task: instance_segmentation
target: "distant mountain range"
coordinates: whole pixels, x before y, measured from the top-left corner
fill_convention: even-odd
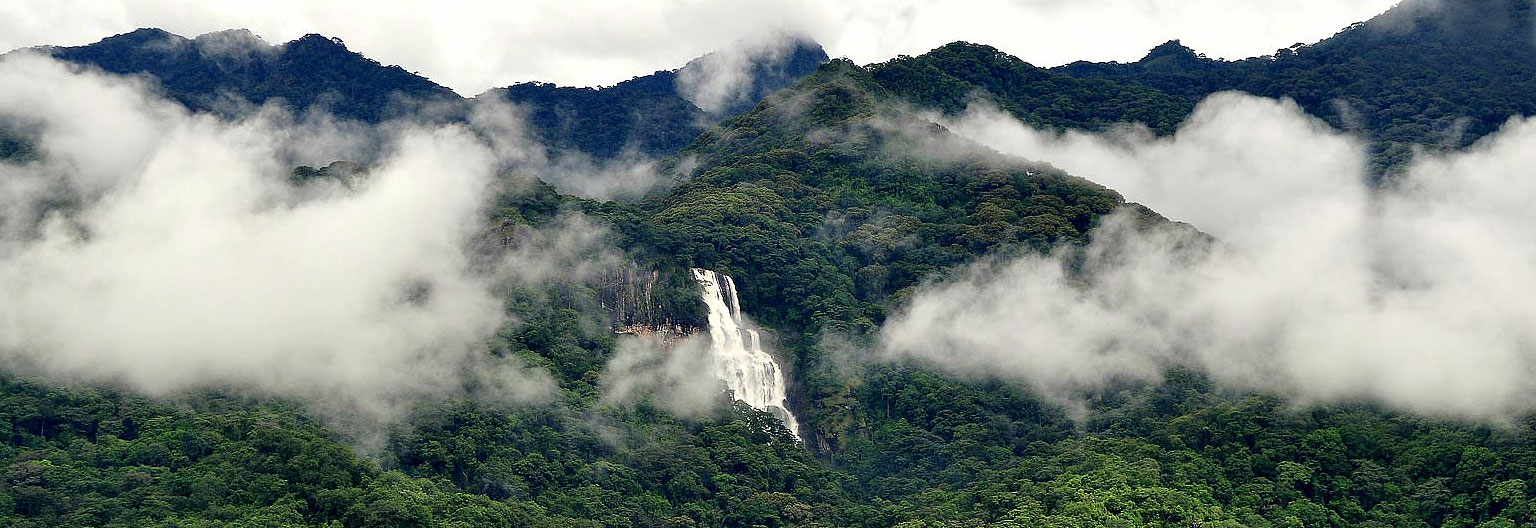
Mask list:
[[[110,73],[147,76],[155,81],[166,96],[194,110],[234,114],[271,102],[298,113],[318,108],[340,118],[371,122],[428,112],[451,115],[458,109],[443,106],[465,102],[457,93],[398,66],[386,66],[348,49],[341,40],[313,34],[280,45],[270,45],[248,31],[236,29],[202,35],[191,39],[158,29],[141,29],[82,46],[35,48],[61,60],[93,66]],[[531,128],[554,150],[576,149],[603,160],[627,153],[661,157],[675,153],[717,120],[749,110],[762,98],[812,72],[829,58],[819,45],[802,39],[786,37],[763,45],[714,53],[696,59],[676,70],[660,71],[602,88],[568,87],[532,82],[491,90],[476,98],[502,98],[528,108]]]
[[[954,113],[980,97],[1037,126],[1094,130],[1113,123],[1138,121],[1161,133],[1171,133],[1203,97],[1219,91],[1237,90],[1263,96],[1289,98],[1337,128],[1358,132],[1373,140],[1378,168],[1384,170],[1406,161],[1415,146],[1463,146],[1497,129],[1512,115],[1536,115],[1536,22],[1530,0],[1471,0],[1454,2],[1411,1],[1369,21],[1352,25],[1330,38],[1311,45],[1297,44],[1267,56],[1234,61],[1211,60],[1174,40],[1156,47],[1134,64],[1078,62],[1054,68],[1039,68],[985,45],[951,43],[919,57],[902,57],[874,66],[874,76],[915,104]]]
[[[675,70],[660,71],[603,88],[563,87],[545,83],[529,82],[491,91],[478,97],[501,97],[531,109],[530,124],[547,144],[556,149],[576,149],[600,158],[614,158],[629,151],[657,158],[676,153],[709,127],[724,118],[750,110],[765,97],[811,73],[828,60],[826,52],[816,43],[792,38],[767,47],[746,52],[716,52],[694,60]]]
[[[956,42],[916,57],[899,57],[870,67],[875,80],[913,104],[953,113],[982,98],[1039,127],[1097,129],[1117,122],[1140,122],[1160,133],[1171,133],[1202,97],[1218,91],[1239,90],[1270,97],[1287,97],[1341,129],[1359,131],[1374,140],[1380,168],[1405,161],[1414,145],[1463,145],[1494,130],[1510,116],[1536,114],[1536,56],[1530,48],[1536,26],[1530,0],[1479,0],[1441,2],[1409,1],[1372,20],[1355,24],[1318,43],[1284,48],[1271,55],[1235,61],[1212,60],[1174,41],[1158,46],[1136,63],[1077,63],[1043,69],[984,45]],[[341,41],[314,34],[274,46],[243,30],[229,30],[190,39],[156,29],[142,29],[83,46],[37,48],[58,58],[122,74],[142,74],[156,80],[167,96],[193,109],[228,113],[276,101],[295,112],[319,107],[339,117],[374,122],[464,100],[453,91],[397,66],[386,66],[347,49]],[[787,37],[773,45],[706,55],[675,70],[660,71],[603,88],[565,87],[534,81],[491,90],[476,98],[503,98],[528,108],[531,129],[553,150],[578,150],[601,160],[636,154],[657,159],[677,152],[719,120],[749,110],[766,96],[799,80],[829,59],[819,44]]]
[[[236,113],[254,105],[279,102],[285,107],[300,112],[316,106],[342,118],[374,122],[414,111],[422,105],[460,100],[453,91],[397,66],[386,66],[347,49],[341,41],[313,33],[281,45],[270,45],[246,30],[227,30],[190,39],[158,29],[141,29],[84,46],[38,48],[60,60],[93,66],[111,73],[148,76],[156,81],[166,96],[194,110]]]

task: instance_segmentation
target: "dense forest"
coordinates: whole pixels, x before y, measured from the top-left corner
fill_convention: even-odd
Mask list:
[[[1536,62],[1519,47],[1535,38],[1530,0],[1476,0],[1459,2],[1408,1],[1367,22],[1358,23],[1321,42],[1280,49],[1272,55],[1229,62],[1206,58],[1174,41],[1153,49],[1143,60],[1128,64],[1075,63],[1052,70],[1082,79],[1102,79],[1142,86],[1187,98],[1198,98],[1220,90],[1237,90],[1269,97],[1287,97],[1341,129],[1363,131],[1376,141],[1376,165],[1385,170],[1405,162],[1415,146],[1462,147],[1497,129],[1512,115],[1530,115],[1536,108],[1532,93]]]
[[[1118,123],[1140,123],[1161,134],[1171,133],[1202,98],[1216,92],[1234,90],[1267,97],[1288,98],[1337,128],[1362,133],[1374,141],[1377,168],[1385,171],[1406,162],[1414,148],[1463,147],[1497,129],[1511,116],[1535,113],[1536,63],[1522,47],[1534,38],[1532,4],[1527,0],[1476,0],[1461,2],[1407,2],[1374,19],[1351,26],[1318,43],[1293,45],[1266,56],[1230,61],[1208,58],[1174,40],[1156,47],[1137,63],[1074,63],[1044,70],[985,45],[954,42],[917,57],[899,57],[872,67],[876,78],[914,104],[956,114],[975,101],[986,101],[1034,125],[1062,129],[1094,130]]]
[[[339,40],[313,34],[279,45],[270,45],[246,30],[231,30],[188,38],[157,29],[141,29],[84,46],[39,48],[52,57],[118,74],[146,76],[168,97],[195,110],[237,115],[270,103],[296,114],[318,111],[336,117],[374,123],[406,116],[450,121],[465,118],[465,101],[449,89],[397,66],[386,66],[350,50]],[[752,109],[761,99],[812,72],[829,58],[816,43],[787,36],[760,49],[743,43],[743,49],[701,56],[677,69],[660,71],[601,88],[567,87],[533,81],[490,90],[474,98],[511,102],[527,110],[529,131],[553,153],[579,152],[600,160],[641,156],[659,158],[675,154],[717,121]],[[737,97],[711,104],[697,99],[687,82],[710,74],[710,70],[736,66],[731,60],[746,63]]]
[[[65,61],[90,65],[110,73],[150,76],[166,96],[195,110],[237,114],[272,101],[299,113],[313,108],[341,118],[372,122],[413,113],[424,107],[458,100],[458,96],[446,88],[397,66],[385,66],[347,49],[342,41],[314,34],[274,47],[245,30],[230,30],[189,39],[157,29],[141,29],[85,46],[43,49],[46,53]]]
[[[504,291],[503,308],[513,319],[486,347],[486,354],[515,356],[551,373],[559,390],[549,403],[509,405],[479,394],[423,403],[372,443],[328,427],[298,402],[214,390],[155,399],[110,386],[70,384],[14,373],[0,375],[0,522],[13,526],[235,526],[930,527],[1011,526],[1536,527],[1536,420],[1486,423],[1422,417],[1362,401],[1301,405],[1277,395],[1222,388],[1200,372],[1171,367],[1157,383],[1123,382],[1084,395],[1085,409],[1071,409],[1014,381],[951,376],[914,361],[854,361],[843,348],[862,348],[921,285],[985,257],[1044,252],[1083,244],[1106,214],[1129,212],[1145,225],[1168,226],[1170,221],[1106,188],[1042,163],[1008,157],[957,137],[922,117],[921,111],[959,112],[981,99],[1039,127],[1095,130],[1129,121],[1171,134],[1205,94],[1232,89],[1297,100],[1305,109],[1378,141],[1377,161],[1387,168],[1414,147],[1466,144],[1511,116],[1536,114],[1536,54],[1529,48],[1531,24],[1490,25],[1475,9],[1506,9],[1511,21],[1531,21],[1528,0],[1481,0],[1431,13],[1404,6],[1322,42],[1236,62],[1210,60],[1171,42],[1134,64],[1077,64],[1042,70],[987,46],[959,43],[865,67],[801,45],[742,102],[712,115],[678,94],[675,72],[661,72],[600,90],[527,83],[486,94],[529,105],[533,127],[553,147],[615,157],[626,149],[663,157],[678,185],[630,203],[563,195],[546,184],[496,197],[486,221],[507,233],[548,226],[574,213],[598,220],[634,268],[663,276],[657,295],[687,325],[700,325],[687,268],[702,267],[739,277],[741,303],[769,333],[792,375],[790,403],[801,423],[802,443],[771,415],[719,395],[713,412],[680,417],[654,398],[623,406],[604,398],[604,367],[621,346],[601,281],[553,279]],[[262,50],[262,61],[233,63],[209,56],[195,40],[143,29],[91,46],[53,50],[62,59],[155,77],[166,95],[198,111],[225,111],[230,93],[256,104],[278,98],[300,110],[318,105],[340,117],[376,122],[419,102],[459,101],[452,92],[396,67],[382,67],[319,35]],[[364,174],[368,167],[343,163],[294,169],[288,183],[297,187]],[[0,140],[0,156],[19,164],[34,155],[22,134]]]
[[[660,71],[601,88],[567,87],[535,82],[517,84],[483,94],[479,97],[502,98],[530,109],[529,126],[544,144],[556,152],[575,150],[600,159],[614,159],[625,155],[663,157],[675,154],[720,119],[750,110],[759,100],[812,72],[829,58],[818,44],[797,39],[786,42],[784,46],[755,53],[744,59],[752,64],[746,73],[748,84],[742,88],[742,96],[718,108],[704,109],[680,89],[679,80],[700,76],[710,62],[724,59],[713,56],[700,57],[676,70]]]

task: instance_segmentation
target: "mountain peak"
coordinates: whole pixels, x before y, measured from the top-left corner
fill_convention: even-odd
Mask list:
[[[235,28],[202,34],[192,39],[194,42],[201,41],[236,41],[266,44],[265,40],[248,29],[242,28]]]
[[[542,141],[555,148],[576,150],[600,159],[614,159],[632,152],[659,158],[678,153],[718,119],[750,111],[769,95],[813,72],[829,58],[820,45],[812,40],[791,36],[778,36],[773,39],[738,43],[735,47],[701,56],[674,70],[665,70],[634,78],[604,88],[564,87],[546,83],[526,82],[487,92],[481,95],[503,99],[532,108],[528,121]]]
[[[303,51],[328,51],[351,52],[342,40],[335,37],[327,37],[323,35],[315,33],[310,33],[283,45],[287,50]]]
[[[1459,40],[1503,40],[1511,38],[1528,38],[1532,35],[1533,15],[1532,0],[1406,0],[1367,22],[1350,27],[1340,34],[1362,27],[1375,33],[1402,34],[1438,33]]]
[[[776,35],[764,40],[752,42],[740,42],[728,49],[710,53],[689,62],[676,71],[676,89],[684,97],[710,114],[718,116],[736,115],[751,109],[763,98],[775,91],[814,71],[830,58],[817,42],[803,37],[791,35]]]
[[[1164,43],[1155,47],[1143,58],[1136,63],[1143,66],[1148,70],[1166,73],[1185,73],[1201,71],[1207,69],[1212,64],[1218,62],[1211,59],[1182,44],[1179,40],[1175,39]]]
[[[191,41],[182,36],[157,28],[140,28],[133,31],[108,37],[88,46],[106,52],[120,54],[124,53],[141,54],[162,54],[173,53],[181,50]]]
[[[457,100],[456,93],[397,67],[383,65],[347,49],[340,40],[313,33],[279,46],[271,46],[249,30],[235,29],[208,33],[191,40],[159,29],[147,28],[112,37],[87,46],[50,48],[47,53],[62,61],[93,65],[111,73],[152,75],[167,95],[194,110],[239,112],[250,105],[279,104],[295,112],[305,112],[316,106],[339,117],[374,122],[407,112],[423,103]],[[232,97],[242,103],[231,104]]]
[[[928,53],[950,53],[963,51],[968,52],[1002,53],[998,49],[993,46],[965,41],[955,41],[936,48]]]
[[[1192,49],[1183,45],[1179,39],[1173,39],[1154,47],[1139,61],[1144,63],[1153,61],[1159,59],[1171,57],[1183,59],[1199,59],[1200,55]]]
[[[213,57],[237,58],[259,53],[269,53],[275,49],[263,39],[247,29],[232,29],[208,33],[197,36],[191,41],[203,54]]]
[[[105,38],[100,41],[102,43],[142,43],[163,40],[186,40],[186,38],[169,32],[159,28],[140,28],[133,31]]]

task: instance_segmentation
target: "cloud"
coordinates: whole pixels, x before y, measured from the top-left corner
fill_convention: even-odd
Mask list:
[[[495,274],[502,282],[522,285],[558,282],[587,283],[601,281],[606,273],[634,265],[611,242],[612,233],[605,227],[576,212],[565,212],[548,224],[537,228],[522,224],[503,227],[498,234],[506,240],[493,259]]]
[[[986,43],[1040,65],[1056,65],[1080,59],[1134,61],[1156,44],[1175,38],[1211,56],[1238,58],[1267,54],[1297,42],[1311,42],[1325,38],[1347,25],[1386,11],[1396,0],[1192,0],[1174,3],[1158,0],[982,0],[957,8],[949,3],[926,0],[823,2],[799,0],[612,2],[581,0],[525,2],[457,1],[436,4],[429,12],[410,2],[323,2],[276,0],[255,4],[231,2],[186,3],[169,0],[56,0],[44,6],[22,2],[0,2],[0,50],[44,44],[79,45],[140,27],[159,27],[187,36],[233,28],[248,28],[270,42],[284,42],[314,31],[344,39],[350,47],[376,59],[421,73],[466,95],[529,80],[584,86],[616,83],[632,76],[678,66],[705,53],[726,48],[744,36],[787,33],[808,35],[826,46],[830,54],[865,63],[882,61],[898,54],[918,54],[955,40]]]
[[[1219,243],[1181,226],[1148,227],[1123,210],[1096,229],[1085,248],[1063,248],[1053,255],[985,262],[948,281],[927,285],[882,332],[887,355],[922,359],[959,373],[1017,378],[1063,398],[1117,379],[1155,379],[1167,365],[1201,368],[1226,385],[1277,392],[1304,402],[1368,399],[1431,415],[1500,419],[1536,409],[1536,318],[1536,232],[1531,231],[1536,184],[1521,170],[1536,161],[1536,120],[1513,120],[1498,133],[1461,152],[1419,156],[1402,177],[1379,187],[1367,184],[1362,143],[1322,125],[1290,103],[1222,93],[1204,102],[1173,138],[1158,138],[1133,132],[1058,135],[1034,130],[991,110],[977,109],[948,124],[952,130],[1002,151],[1037,158],[1121,190],[1125,196],[1216,236]]]
[[[676,182],[675,178],[663,170],[659,161],[639,154],[629,154],[610,160],[595,160],[587,153],[576,151],[557,151],[534,163],[525,165],[519,169],[539,178],[564,193],[586,198],[601,200],[637,200],[655,191],[668,189]]]
[[[487,97],[479,97],[466,102],[469,127],[490,144],[503,170],[523,176],[534,177],[552,186],[562,193],[598,200],[632,200],[641,198],[651,192],[668,188],[674,183],[673,177],[661,169],[659,161],[637,153],[626,153],[614,159],[597,160],[587,153],[575,150],[556,150],[540,143],[529,133],[526,108],[507,102],[504,97],[494,95]]]
[[[1250,236],[1268,236],[1262,227],[1269,223],[1303,221],[1296,208],[1309,208],[1328,202],[1359,203],[1368,191],[1361,185],[1365,167],[1360,142],[1315,119],[1305,118],[1295,103],[1251,97],[1237,93],[1219,93],[1204,100],[1170,140],[1157,140],[1142,127],[1126,126],[1102,135],[1072,130],[1061,134],[1034,130],[985,106],[973,106],[965,115],[943,123],[956,134],[1009,154],[1046,162],[1109,187],[1172,218],[1191,223],[1223,239]]]
[[[0,358],[15,368],[64,380],[119,383],[156,396],[225,386],[311,402],[323,414],[364,421],[388,420],[420,398],[459,394],[470,384],[512,401],[538,401],[553,389],[548,374],[487,354],[486,341],[510,321],[493,290],[495,276],[473,270],[470,248],[483,231],[483,209],[498,166],[495,149],[466,128],[397,125],[368,132],[374,136],[348,139],[350,128],[320,118],[296,123],[266,111],[236,122],[193,113],[149,95],[136,81],[73,69],[54,61],[26,54],[0,59],[0,118],[36,129],[41,155],[37,160],[0,162],[0,292]],[[371,167],[356,185],[293,186],[287,182],[293,156],[328,157],[377,147]]]
[[[681,417],[699,417],[720,409],[725,401],[725,383],[714,376],[714,367],[707,335],[694,335],[675,343],[664,343],[662,338],[651,336],[643,337],[627,336],[621,339],[613,355],[605,366],[602,381],[604,402],[616,405],[633,405],[642,401],[649,401]]]
[[[713,52],[692,61],[678,70],[676,83],[679,92],[683,97],[710,114],[721,115],[751,102],[767,94],[754,93],[756,78],[763,66],[779,63],[796,50],[803,40],[786,34],[757,36],[752,40],[743,40],[725,49]],[[783,75],[783,72],[762,71],[768,75]]]

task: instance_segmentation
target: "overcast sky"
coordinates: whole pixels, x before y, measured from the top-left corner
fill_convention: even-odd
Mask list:
[[[384,63],[401,65],[467,95],[516,82],[539,80],[571,85],[606,85],[652,71],[677,67],[687,60],[750,35],[768,32],[794,32],[816,38],[834,56],[846,56],[861,64],[885,60],[898,54],[918,54],[956,39],[989,44],[1038,65],[1049,66],[1078,60],[1136,60],[1154,45],[1175,38],[1206,55],[1233,59],[1269,53],[1297,42],[1314,42],[1388,9],[1396,0],[715,0],[515,0],[408,2],[393,0],[269,0],[258,2],[163,0],[0,0],[0,49],[48,44],[77,46],[140,27],[158,27],[186,36],[230,28],[246,27],[274,44],[316,32],[343,39],[349,47]]]

